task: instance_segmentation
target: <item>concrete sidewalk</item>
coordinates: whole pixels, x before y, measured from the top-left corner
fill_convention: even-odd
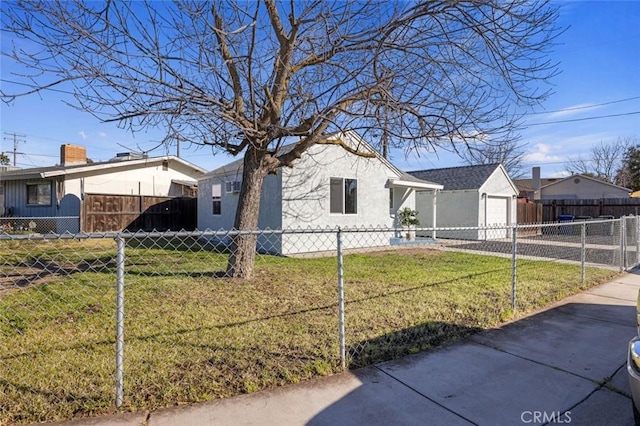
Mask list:
[[[74,421],[65,423],[69,425],[333,425],[505,425],[553,423],[583,425],[634,425],[625,363],[627,343],[636,333],[636,298],[640,285],[640,271],[636,271],[570,298],[521,320],[479,334],[455,344],[362,369],[286,387],[184,407],[163,409],[147,413],[135,413]]]

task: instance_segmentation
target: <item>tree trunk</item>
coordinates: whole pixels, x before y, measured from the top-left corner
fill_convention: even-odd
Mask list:
[[[267,156],[259,150],[250,147],[245,154],[243,165],[243,179],[237,207],[234,228],[240,231],[257,231],[260,205],[260,198],[264,179],[270,168],[267,162]],[[227,267],[227,277],[247,279],[252,278],[256,249],[257,234],[242,234],[234,237],[231,248],[231,252]]]

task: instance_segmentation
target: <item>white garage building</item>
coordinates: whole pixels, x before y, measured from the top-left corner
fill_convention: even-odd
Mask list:
[[[418,192],[416,196],[416,209],[422,227],[431,227],[433,222],[434,205],[437,205],[436,214],[436,227],[492,227],[515,224],[517,219],[517,200],[518,190],[501,164],[491,164],[416,171],[407,173],[421,179],[442,184],[444,189],[436,193],[430,192]],[[437,232],[437,238],[482,239],[496,239],[510,237],[510,232],[506,229],[493,229],[487,230],[477,229],[475,230],[454,230]],[[433,196],[437,197],[434,204]]]

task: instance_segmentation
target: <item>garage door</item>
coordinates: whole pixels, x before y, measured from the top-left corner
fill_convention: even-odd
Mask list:
[[[489,196],[487,199],[487,225],[492,226],[509,224],[509,211],[508,204],[511,198],[501,197],[493,197]],[[507,229],[503,230],[494,230],[488,232],[487,239],[506,238],[508,235]]]

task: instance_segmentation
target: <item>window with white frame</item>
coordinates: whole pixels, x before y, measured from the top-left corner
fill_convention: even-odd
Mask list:
[[[46,182],[44,183],[29,183],[26,185],[27,193],[27,205],[38,206],[50,206],[52,201],[51,196],[51,182]]]
[[[221,192],[222,185],[220,184],[213,184],[212,187],[212,211],[213,215],[221,215]]]
[[[343,214],[357,214],[357,179],[339,178],[330,178],[330,213]]]

